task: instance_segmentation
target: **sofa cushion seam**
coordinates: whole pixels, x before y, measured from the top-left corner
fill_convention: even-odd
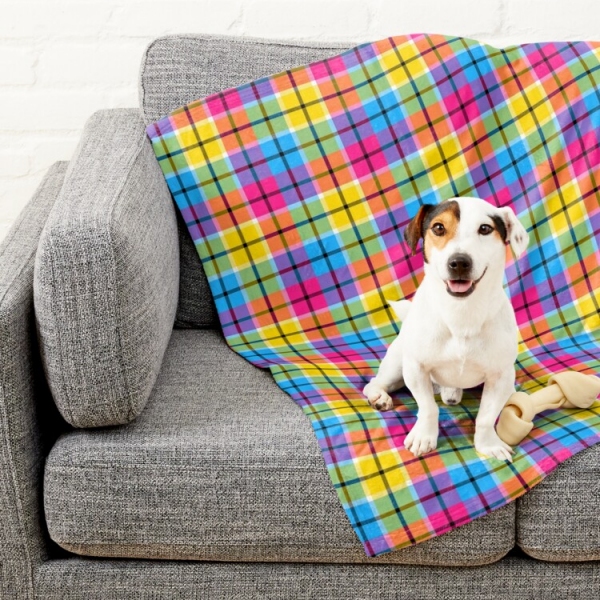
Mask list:
[[[109,208],[108,215],[108,233],[112,267],[115,284],[115,315],[117,319],[116,335],[118,347],[118,359],[124,385],[128,405],[127,420],[130,421],[135,413],[131,388],[131,383],[127,374],[127,370],[124,363],[122,333],[121,331],[123,320],[122,308],[119,301],[119,292],[122,286],[121,281],[116,266],[116,261],[114,245],[114,235],[113,228],[114,220],[113,216],[115,209],[121,198],[126,185],[130,178],[138,159],[141,155],[144,148],[146,137],[145,130],[138,143],[139,145],[136,149],[130,163],[127,167],[126,172],[121,183]],[[119,415],[114,415],[116,419]]]

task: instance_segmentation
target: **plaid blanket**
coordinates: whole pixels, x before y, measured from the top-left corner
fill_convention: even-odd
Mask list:
[[[438,536],[504,505],[528,491],[561,462],[600,440],[600,404],[588,410],[562,410],[540,414],[530,435],[518,447],[512,464],[478,456],[472,444],[480,391],[470,392],[458,407],[441,406],[438,450],[418,458],[403,449],[404,438],[416,420],[416,404],[406,389],[396,394],[396,410],[382,414],[370,408],[360,392],[375,370],[399,327],[387,301],[411,297],[422,276],[422,256],[411,257],[400,233],[421,204],[460,195],[481,197],[498,206],[511,205],[530,233],[531,245],[525,257],[508,265],[505,287],[515,309],[521,337],[517,367],[519,388],[532,391],[546,382],[550,373],[570,368],[592,374],[599,368],[600,212],[600,43],[542,43],[498,49],[458,37],[412,35],[361,45],[330,59],[261,79],[189,104],[147,128],[169,186],[203,262],[228,345],[256,366],[270,369],[278,385],[293,398],[311,421],[334,487],[367,554],[373,556]]]

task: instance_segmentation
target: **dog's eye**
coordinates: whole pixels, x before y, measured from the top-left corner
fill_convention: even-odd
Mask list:
[[[445,232],[445,228],[443,224],[441,223],[435,223],[432,227],[431,229],[435,236],[443,236]]]
[[[479,234],[484,235],[488,235],[492,233],[493,229],[493,227],[487,224],[482,224],[479,229]]]

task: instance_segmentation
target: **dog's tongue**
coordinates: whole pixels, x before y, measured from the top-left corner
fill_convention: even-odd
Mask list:
[[[463,293],[469,290],[474,283],[470,280],[448,280],[448,286],[450,290],[454,293]]]

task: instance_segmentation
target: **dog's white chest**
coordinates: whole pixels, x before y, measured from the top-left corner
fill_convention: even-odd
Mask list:
[[[486,352],[477,339],[461,337],[450,337],[441,345],[439,354],[431,358],[431,374],[436,383],[447,387],[466,388],[474,387],[482,383],[485,377]]]

